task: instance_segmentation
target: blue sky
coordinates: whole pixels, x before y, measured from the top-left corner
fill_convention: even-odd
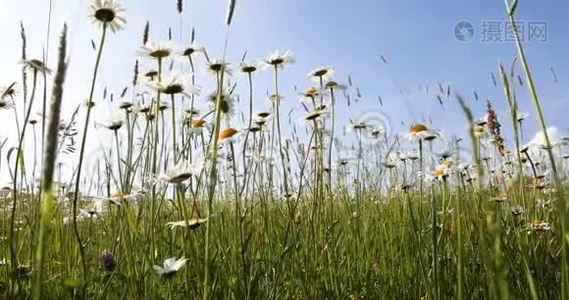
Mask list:
[[[334,1],[324,0],[238,0],[230,36],[228,60],[236,64],[246,49],[250,59],[261,58],[276,49],[291,49],[298,63],[285,69],[281,84],[286,110],[293,108],[300,113],[301,108],[293,87],[306,88],[310,83],[305,74],[316,66],[330,65],[337,69],[336,81],[347,83],[348,74],[353,78],[354,85],[351,93],[355,95],[355,86],[361,90],[362,100],[348,108],[342,96],[339,105],[341,124],[350,119],[356,119],[365,111],[381,110],[390,118],[392,132],[405,132],[410,123],[431,119],[434,127],[449,135],[453,133],[464,134],[465,119],[454,99],[446,99],[443,109],[436,99],[437,82],[452,84],[454,90],[466,96],[476,115],[483,116],[486,98],[491,98],[499,112],[505,131],[509,128],[502,88],[493,86],[490,72],[497,74],[499,62],[509,65],[516,54],[514,44],[510,42],[481,42],[481,24],[486,21],[505,21],[504,1],[492,0],[467,1],[371,0]],[[175,12],[175,0],[122,0],[128,22],[124,30],[110,36],[105,51],[96,96],[101,97],[103,86],[118,94],[131,81],[135,51],[140,45],[143,26],[148,19],[151,25],[151,40],[166,40],[169,26],[173,29],[174,42],[181,45],[188,42],[191,28],[195,26],[198,44],[205,46],[211,57],[221,57],[225,29],[224,22],[227,4],[225,0],[198,1],[186,0],[182,18]],[[568,92],[562,88],[568,84],[569,44],[565,30],[569,27],[569,1],[537,1],[520,0],[517,12],[519,20],[547,22],[547,42],[530,41],[525,44],[527,53],[549,124],[566,130],[569,125],[565,115],[569,108]],[[65,94],[65,110],[69,112],[86,98],[95,55],[91,48],[90,39],[98,40],[98,30],[86,19],[88,0],[53,0],[53,12],[50,66],[54,61],[56,40],[63,22],[68,22],[70,33],[70,68]],[[4,42],[0,52],[0,86],[20,79],[18,61],[20,53],[19,22],[23,20],[28,36],[28,54],[39,58],[45,46],[48,0],[0,0],[0,34]],[[256,73],[256,108],[266,107],[265,92],[272,89],[271,72]],[[453,35],[454,24],[463,20],[471,22],[477,31],[471,42],[458,42]],[[532,134],[536,129],[533,110],[525,87],[518,86],[520,109],[532,113],[525,128]],[[1,117],[2,128],[13,125],[12,116]],[[96,114],[102,117],[109,113],[111,105],[101,106]],[[551,71],[553,65],[557,73],[559,83],[553,83]],[[418,89],[429,84],[431,92],[428,96]],[[474,101],[472,94],[476,89],[481,101]],[[380,107],[376,95],[381,95],[385,105]],[[3,129],[0,136],[13,136],[8,130]],[[380,55],[384,55],[388,63],[381,63]],[[212,90],[204,80],[204,91]],[[234,80],[245,84],[243,76]],[[244,87],[239,93],[246,96]],[[200,78],[208,77],[202,72]]]

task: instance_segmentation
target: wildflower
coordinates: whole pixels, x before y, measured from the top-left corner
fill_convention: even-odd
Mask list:
[[[271,54],[265,59],[265,63],[270,66],[277,67],[282,67],[287,64],[293,64],[295,61],[290,50],[283,52],[276,50],[275,52]]]
[[[21,63],[24,67],[26,69],[30,69],[34,71],[35,72],[42,74],[51,74],[52,71],[41,61],[37,59],[30,59],[28,60],[22,60]]]
[[[228,117],[232,116],[235,112],[235,108],[234,99],[233,95],[229,92],[226,91],[220,95],[220,111]],[[209,94],[208,99],[209,101],[211,106],[215,109],[215,105],[217,100],[217,92],[216,92]]]
[[[447,178],[449,176],[448,167],[447,167],[443,165],[438,165],[440,166],[436,167],[433,173],[434,176],[440,180],[442,179],[443,180]]]
[[[0,110],[7,109],[5,110],[11,109],[15,107],[15,104],[13,100],[9,99],[0,99]]]
[[[338,82],[331,80],[330,80],[325,83],[325,87],[329,89],[340,90],[344,90],[348,88],[344,85],[338,83]]]
[[[181,50],[180,54],[181,56],[190,57],[194,54],[198,52],[201,52],[205,49],[202,47],[200,47],[195,44],[196,43],[191,43],[189,46]]]
[[[155,82],[151,83],[151,87],[162,93],[169,95],[182,94],[189,96],[192,94],[199,94],[201,88],[194,86],[191,88],[187,88],[185,85],[185,77],[181,75],[175,74],[171,75],[164,75],[159,82]]]
[[[141,113],[145,113],[145,114],[149,112],[150,112],[151,108],[151,106],[149,105],[144,105],[140,107],[139,107],[138,111]]]
[[[305,121],[310,122],[324,118],[327,114],[327,112],[326,110],[316,109],[312,111],[309,111],[303,118]]]
[[[229,67],[229,63],[219,60],[211,60],[213,61],[208,61],[206,64],[206,71],[214,75],[217,75],[222,71],[226,74],[230,76],[232,75],[232,71]]]
[[[173,276],[177,271],[185,265],[188,259],[187,259],[183,257],[179,259],[178,260],[174,257],[166,259],[163,263],[163,266],[154,265],[153,268],[156,273],[161,276],[165,277],[169,277]]]
[[[222,130],[221,130],[219,134],[219,138],[220,140],[224,140],[232,137],[239,132],[237,130],[233,128],[227,128]]]
[[[240,66],[241,72],[249,74],[255,72],[258,68],[258,64],[257,62],[253,62],[251,63],[241,63]]]
[[[524,213],[525,212],[523,208],[522,207],[518,205],[515,205],[511,207],[510,210],[513,215],[514,216],[518,216]]]
[[[262,112],[258,112],[257,115],[258,116],[261,118],[267,118],[270,114],[270,112],[266,111],[260,111]]]
[[[473,132],[474,136],[479,137],[483,135],[484,135],[485,131],[484,132],[484,128],[485,127],[481,126],[478,125],[473,128]]]
[[[118,31],[123,27],[126,22],[125,18],[121,15],[126,11],[117,3],[113,0],[92,0],[90,4],[90,13],[89,17],[92,19],[93,23],[97,24],[100,26],[108,26],[114,32]]]
[[[315,87],[314,86],[310,86],[303,92],[302,92],[298,94],[304,98],[314,99],[316,96],[320,95],[320,94],[319,90]]]
[[[325,67],[320,67],[313,70],[308,73],[308,77],[312,77],[313,79],[318,80],[328,81],[335,73],[335,71],[333,67],[327,66]]]
[[[193,120],[191,124],[192,127],[194,128],[198,128],[203,126],[206,122],[203,118],[199,118],[194,120]]]
[[[172,230],[178,227],[186,227],[190,229],[196,229],[203,224],[207,223],[207,218],[199,218],[201,219],[196,219],[177,221],[170,222],[165,225],[169,226]]]
[[[158,179],[166,182],[175,184],[179,184],[191,178],[192,174],[191,168],[189,167],[187,161],[181,160],[176,164],[170,168],[164,173],[160,175]]]
[[[507,196],[501,195],[503,196],[498,196],[490,198],[489,200],[492,202],[499,203],[503,202],[507,200]]]
[[[154,81],[154,78],[158,75],[158,71],[154,70],[150,70],[148,71],[143,75],[148,78],[149,81]]]
[[[266,98],[271,102],[279,102],[285,98],[281,95],[278,95],[274,93],[272,94],[271,94]]]
[[[114,256],[110,251],[104,250],[99,257],[99,260],[103,269],[107,272],[111,272],[115,270],[116,268],[117,263]]]
[[[130,101],[125,101],[120,103],[119,108],[122,109],[126,110],[127,112],[131,110],[130,109],[135,105]]]
[[[15,87],[14,89],[15,84],[16,83],[13,83],[7,87],[0,88],[0,100],[5,99],[3,98],[10,97],[12,100],[17,94]]]
[[[523,121],[528,117],[529,117],[529,113],[521,112],[519,111],[516,113],[517,117],[517,121],[521,123]]]
[[[409,133],[412,134],[417,134],[424,131],[428,130],[428,127],[425,125],[424,124],[416,123],[417,124],[412,124],[409,130]]]
[[[547,232],[551,230],[551,228],[549,222],[542,220],[535,220],[528,224],[528,234],[530,231]]]
[[[172,46],[170,42],[160,42],[148,42],[137,51],[140,56],[161,59],[165,58],[171,55],[172,51]]]
[[[115,131],[119,130],[123,125],[125,123],[121,120],[116,119],[104,123],[98,124],[110,130]]]

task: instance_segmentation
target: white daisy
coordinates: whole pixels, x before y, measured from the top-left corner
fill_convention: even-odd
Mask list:
[[[160,92],[168,95],[183,94],[189,97],[193,94],[199,94],[200,90],[199,86],[194,86],[189,89],[186,85],[187,81],[185,75],[175,74],[166,74],[162,76],[161,81],[156,81],[149,83],[150,87],[155,89]]]
[[[186,263],[188,259],[187,259],[183,257],[179,259],[178,260],[174,257],[166,259],[163,263],[163,266],[153,265],[153,269],[158,275],[167,277],[173,275],[181,269]]]
[[[148,42],[137,51],[138,55],[145,57],[160,59],[166,58],[166,57],[170,56],[173,51],[173,47],[171,43],[166,41],[160,41],[158,42]]]
[[[188,162],[184,160],[180,160],[178,163],[171,167],[164,173],[159,175],[158,179],[166,182],[175,184],[179,184],[191,178],[192,174],[192,171],[188,164]]]
[[[113,0],[92,0],[89,7],[90,12],[88,16],[92,19],[93,23],[98,24],[100,27],[104,26],[108,26],[114,32],[120,30],[126,24],[126,20],[123,16],[125,9]]]
[[[277,50],[271,54],[265,59],[265,63],[269,66],[278,67],[282,67],[287,64],[293,64],[295,61],[292,55],[292,52],[289,50],[283,52],[281,51]]]
[[[201,225],[206,223],[207,222],[207,218],[201,218],[199,219],[195,219],[176,221],[168,222],[166,225],[172,230],[178,227],[182,227],[182,228],[186,227],[190,229],[195,229],[199,227]]]

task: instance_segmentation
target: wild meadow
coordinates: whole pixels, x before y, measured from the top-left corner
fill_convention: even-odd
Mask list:
[[[467,130],[460,135],[446,136],[436,129],[441,123],[413,122],[406,132],[392,132],[387,122],[399,118],[370,112],[357,119],[339,120],[340,110],[355,109],[360,93],[351,78],[329,66],[316,66],[303,78],[296,78],[299,88],[294,91],[282,85],[282,75],[296,66],[293,52],[267,49],[268,56],[252,58],[245,52],[240,61],[228,61],[232,20],[239,17],[239,1],[229,0],[225,16],[222,57],[214,59],[193,31],[185,44],[172,41],[172,28],[162,37],[150,21],[141,31],[131,77],[124,79],[124,90],[113,93],[97,84],[106,75],[99,67],[114,51],[108,36],[119,36],[128,23],[127,10],[118,0],[91,0],[85,22],[92,22],[99,35],[92,38],[92,57],[69,57],[68,38],[74,28],[59,28],[59,44],[50,46],[59,59],[48,62],[43,57],[30,57],[27,42],[26,24],[21,23],[21,74],[11,82],[0,82],[0,117],[13,116],[16,124],[7,124],[15,138],[0,139],[0,169],[10,175],[0,190],[0,298],[15,299],[198,299],[569,299],[568,245],[566,197],[569,171],[569,138],[550,132],[531,69],[531,57],[527,57],[517,31],[513,45],[518,55],[515,61],[496,65],[496,83],[503,88],[503,99],[488,100],[482,114],[471,109],[471,99],[445,85],[432,92],[447,102],[458,102]],[[77,102],[66,96],[68,73],[77,63],[89,64],[91,79],[85,97],[70,116],[61,111]],[[528,93],[539,128],[537,135],[524,129],[529,113],[519,111],[520,93]],[[94,108],[107,105],[113,112],[107,121],[92,116]],[[515,24],[517,0],[505,4],[504,15]],[[283,101],[295,102],[298,118],[281,107]],[[185,1],[172,2],[172,16],[183,13]],[[506,118],[498,118],[495,106],[507,104]],[[259,77],[270,78],[270,86],[257,86]],[[71,172],[61,171],[64,163],[72,166]],[[253,109],[263,102],[264,111]],[[266,98],[257,97],[267,88]]]

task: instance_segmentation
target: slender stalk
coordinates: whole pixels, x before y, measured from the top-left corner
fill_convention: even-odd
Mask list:
[[[73,201],[72,205],[73,215],[72,221],[74,234],[79,248],[81,259],[84,281],[87,281],[88,273],[85,255],[85,250],[77,225],[77,215],[79,195],[80,192],[81,174],[85,151],[90,119],[93,102],[94,91],[99,68],[107,32],[107,23],[103,23],[101,35],[100,43],[94,67],[90,91],[89,98],[87,104],[87,111],[84,124],[81,145],[79,152],[79,159],[77,167],[77,172],[75,182]]]

